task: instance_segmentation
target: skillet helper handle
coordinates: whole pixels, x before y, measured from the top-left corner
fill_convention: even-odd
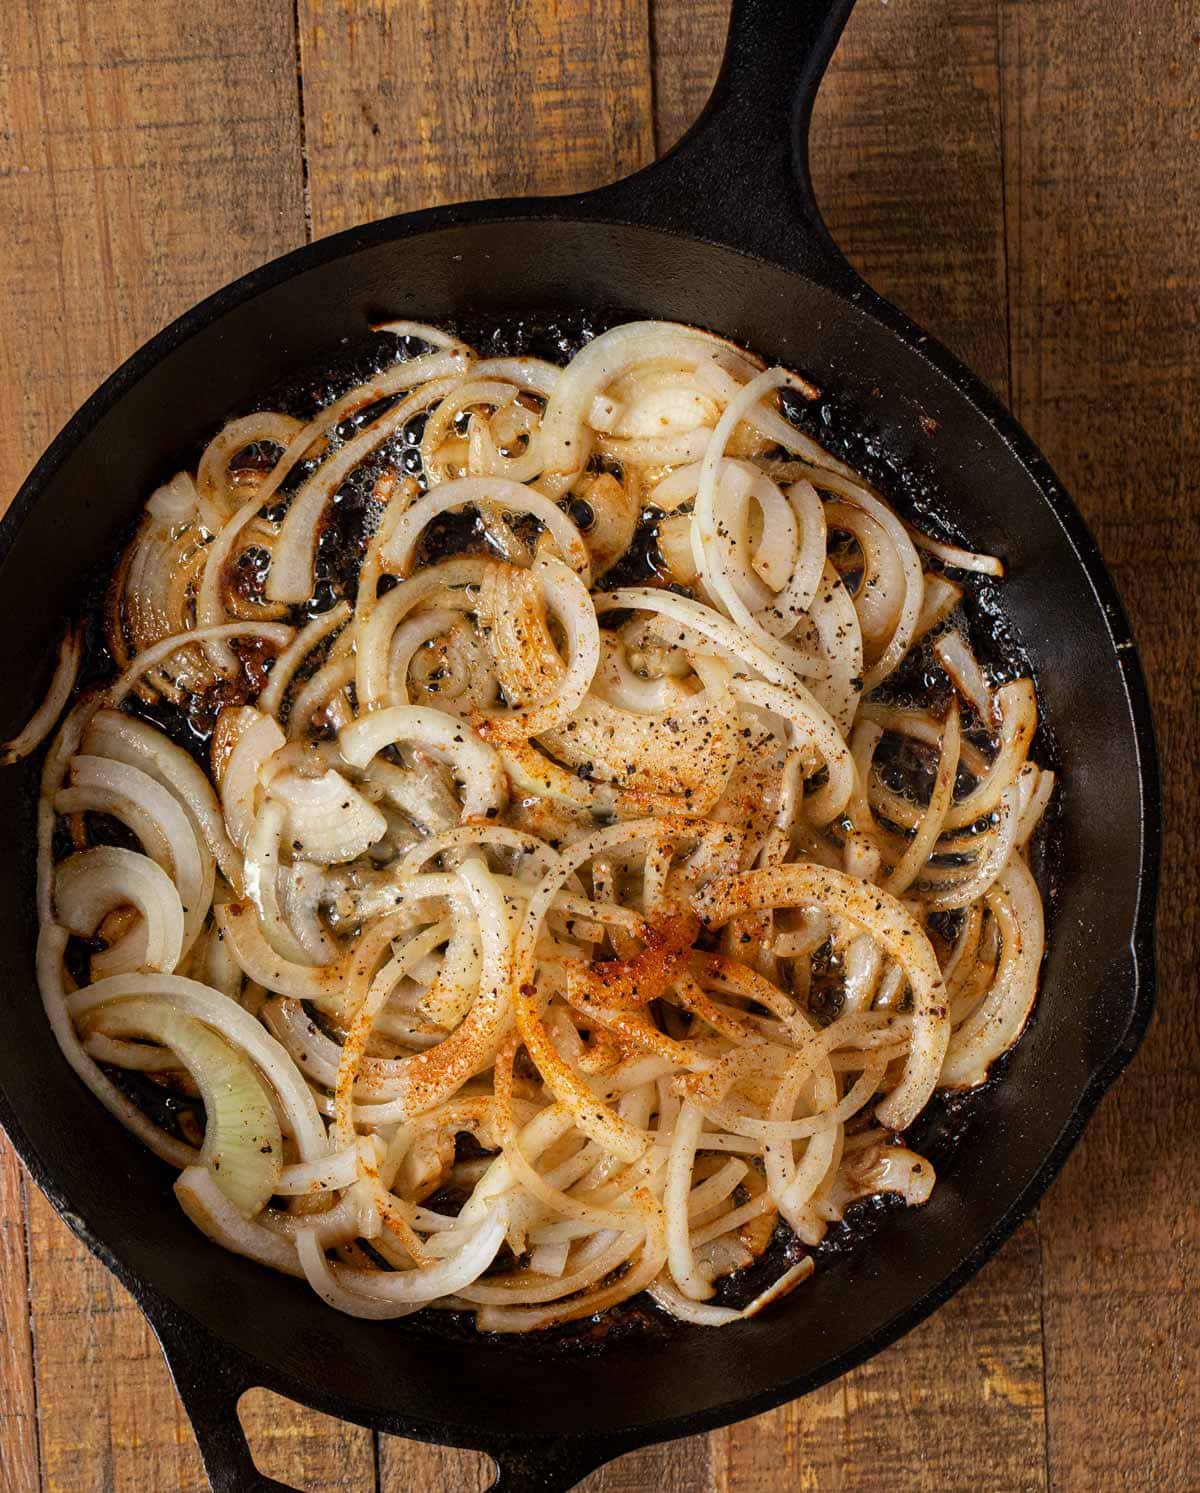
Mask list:
[[[589,196],[591,205],[619,220],[685,233],[756,253],[839,289],[862,284],[826,229],[814,196],[809,169],[808,134],[817,90],[855,0],[733,0],[723,63],[707,105],[691,129],[658,163]]]
[[[214,1493],[304,1493],[293,1486],[264,1475],[256,1468],[237,1412],[240,1396],[255,1385],[251,1375],[199,1327],[176,1319],[165,1310],[149,1316],[194,1433],[206,1475]]]

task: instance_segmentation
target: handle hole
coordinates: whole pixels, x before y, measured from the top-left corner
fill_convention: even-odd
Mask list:
[[[307,1493],[376,1493],[375,1450],[373,1433],[301,1405],[266,1389],[257,1388],[247,1391],[238,1402],[238,1414],[258,1472]]]
[[[405,1493],[419,1488],[422,1493],[482,1493],[495,1481],[494,1463],[483,1453],[429,1445],[397,1437],[380,1435],[300,1405],[271,1391],[257,1387],[246,1392],[238,1402],[238,1414],[258,1473],[307,1493]]]

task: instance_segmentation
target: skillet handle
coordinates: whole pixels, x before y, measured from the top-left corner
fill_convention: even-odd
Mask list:
[[[161,1303],[142,1303],[157,1338],[196,1438],[204,1468],[213,1493],[304,1493],[297,1489],[257,1470],[238,1414],[238,1401],[257,1381],[250,1366],[198,1326]],[[567,1493],[591,1472],[639,1444],[632,1440],[562,1438],[542,1443],[510,1443],[486,1448],[498,1468],[488,1493]]]
[[[809,170],[808,139],[813,106],[825,71],[855,0],[733,0],[723,64],[706,107],[691,129],[661,160],[613,185],[585,195],[580,205],[617,220],[665,229],[729,245],[801,271],[833,288],[855,290],[863,284],[828,233],[815,199]]]
[[[290,1485],[266,1476],[256,1468],[237,1412],[241,1395],[255,1386],[255,1380],[230,1354],[228,1348],[220,1346],[199,1327],[176,1317],[165,1307],[148,1314],[195,1435],[204,1468],[213,1493],[304,1493]]]

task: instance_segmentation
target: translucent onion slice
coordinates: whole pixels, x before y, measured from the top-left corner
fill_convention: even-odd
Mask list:
[[[310,962],[319,965],[330,963],[337,955],[321,916],[321,904],[334,896],[331,878],[322,867],[310,862],[300,861],[280,868],[278,875],[279,899],[282,916]]]
[[[237,621],[209,627],[196,628],[167,637],[142,650],[121,675],[105,692],[109,704],[117,706],[135,689],[141,679],[173,655],[198,643],[243,638],[259,639],[281,650],[291,643],[295,629],[283,623],[247,621]]]
[[[474,375],[481,378],[496,378],[515,384],[520,388],[546,398],[555,390],[563,371],[558,365],[533,357],[502,356],[478,361],[474,367]],[[589,412],[589,423],[597,430],[610,430],[620,415],[620,410],[613,400],[604,396],[596,396]],[[539,468],[535,465],[528,473],[516,479],[524,481],[537,475]]]
[[[82,737],[83,752],[138,767],[173,792],[188,812],[200,835],[225,877],[237,891],[241,886],[241,859],[226,832],[221,810],[212,787],[204,773],[186,752],[154,727],[118,711],[102,709],[93,716]]]
[[[204,1024],[252,1061],[277,1095],[286,1126],[303,1160],[311,1162],[325,1156],[328,1149],[325,1129],[307,1085],[282,1046],[236,1001],[197,980],[161,974],[128,974],[105,979],[72,994],[66,1003],[73,1018],[83,1020],[94,1013],[117,1008],[117,1003],[131,997],[155,997]]]
[[[480,728],[488,738],[500,741],[525,738],[551,731],[565,724],[575,714],[592,684],[600,659],[600,634],[595,612],[585,585],[569,567],[549,555],[535,562],[534,573],[547,609],[559,620],[565,638],[568,661],[564,672],[560,665],[548,682],[550,689],[520,709],[507,712],[488,712]]]
[[[973,707],[982,722],[990,726],[993,721],[993,700],[992,691],[980,666],[964,636],[958,630],[950,630],[937,638],[932,646],[934,654],[964,700]]]
[[[244,1216],[253,1217],[272,1196],[282,1165],[282,1137],[275,1113],[263,1085],[249,1062],[206,1026],[159,998],[134,996],[116,1003],[105,1017],[106,1029],[111,1035],[149,1037],[174,1051],[199,1086],[205,1107],[205,1139],[200,1155],[221,1191]]]
[[[188,1165],[174,1184],[175,1195],[185,1213],[195,1226],[215,1243],[232,1253],[238,1254],[283,1273],[303,1278],[304,1273],[299,1261],[294,1242],[253,1220],[246,1218],[221,1190],[211,1170],[206,1166]]]
[[[464,1300],[476,1305],[510,1306],[548,1303],[594,1286],[625,1263],[634,1252],[642,1238],[640,1231],[620,1232],[610,1230],[596,1237],[605,1247],[588,1252],[589,1257],[569,1272],[565,1271],[570,1244],[541,1245],[532,1253],[530,1270],[511,1272],[492,1281],[477,1281],[457,1292]],[[539,1270],[539,1264],[551,1268]],[[585,1252],[579,1249],[577,1257]]]
[[[213,914],[217,928],[244,974],[269,990],[326,1005],[338,1003],[344,982],[344,971],[341,962],[319,966],[287,960],[271,947],[263,934],[252,904],[247,900],[214,905]]]
[[[503,894],[490,873],[478,860],[467,860],[458,873],[478,922],[482,946],[482,958],[478,995],[463,1021],[444,1041],[424,1051],[401,1060],[401,1094],[396,1098],[370,1108],[376,1123],[390,1123],[423,1114],[456,1093],[467,1081],[493,1066],[500,1041],[512,1022],[511,960],[511,925]]]
[[[114,1117],[145,1144],[152,1153],[176,1167],[187,1167],[197,1159],[197,1149],[163,1131],[109,1079],[82,1047],[67,1009],[63,962],[69,935],[66,929],[43,918],[39,932],[37,950],[38,983],[48,1021],[66,1060],[83,1083]]]
[[[756,619],[759,625],[775,636],[786,637],[809,610],[818,594],[826,564],[826,526],[824,508],[812,484],[802,480],[791,485],[787,492],[799,535],[799,546],[788,576],[769,603],[758,613]]]
[[[894,671],[913,644],[923,607],[925,579],[919,558],[906,528],[890,507],[852,475],[834,474],[814,468],[808,475],[817,487],[836,493],[858,507],[882,529],[892,544],[903,575],[903,595],[895,628],[886,646],[867,671],[863,689],[868,692],[875,688]]]
[[[601,656],[592,688],[593,694],[622,709],[649,714],[665,712],[684,704],[689,699],[689,691],[675,678],[668,676],[652,677],[636,672],[630,663],[623,639],[606,630],[600,637]]]
[[[493,748],[479,738],[468,725],[432,708],[415,706],[395,706],[359,718],[340,732],[339,747],[346,762],[359,769],[366,769],[373,758],[386,747],[403,744],[418,747],[451,766],[462,783],[462,820],[494,817],[505,800],[506,788],[504,769]]]
[[[311,1285],[320,1296],[354,1317],[387,1318],[403,1315],[469,1285],[487,1270],[502,1245],[508,1225],[503,1208],[496,1208],[463,1239],[461,1246],[446,1258],[419,1270],[385,1272],[330,1265],[310,1232],[302,1231],[297,1237],[297,1249]]]
[[[919,888],[919,894],[924,905],[934,910],[946,910],[968,906],[986,894],[1008,863],[1017,845],[1021,819],[1019,806],[1020,790],[1015,784],[1002,795],[997,812],[997,824],[985,842],[982,853],[968,876],[929,888]]]
[[[285,830],[287,811],[283,804],[268,799],[255,816],[245,847],[245,893],[257,909],[263,934],[269,944],[282,958],[304,964],[310,962],[308,951],[292,931],[282,913],[279,896],[279,885],[281,866],[281,840]]]
[[[647,1288],[662,1270],[667,1254],[666,1234],[662,1206],[648,1193],[640,1188],[634,1195],[646,1230],[640,1254],[625,1274],[612,1283],[563,1301],[543,1306],[514,1307],[484,1306],[476,1313],[476,1324],[480,1331],[502,1332],[529,1331],[595,1315]]]
[[[587,585],[590,579],[590,558],[586,544],[576,525],[555,503],[533,488],[500,477],[468,477],[441,483],[414,503],[402,515],[383,551],[384,561],[403,576],[409,573],[420,537],[430,522],[442,513],[461,507],[484,505],[515,514],[530,514],[541,522],[556,544],[562,557]]]
[[[971,551],[934,539],[915,529],[909,529],[910,534],[916,546],[933,555],[953,568],[1001,578],[1005,572],[1003,562],[995,556]]]
[[[808,615],[808,621],[824,658],[824,666],[811,681],[811,691],[837,723],[843,735],[849,734],[863,688],[863,640],[855,605],[834,566],[826,560]]]
[[[669,1266],[673,1280],[683,1294],[693,1300],[702,1301],[713,1295],[713,1287],[698,1271],[689,1236],[689,1204],[695,1155],[704,1122],[704,1114],[693,1104],[685,1101],[675,1124],[667,1170],[663,1204],[666,1220]]]
[[[826,506],[825,519],[830,528],[847,532],[855,538],[861,557],[861,573],[854,595],[854,604],[858,614],[863,637],[873,659],[879,655],[896,629],[904,596],[905,578],[899,555],[886,530],[869,514],[851,504],[833,501]]]
[[[748,1307],[741,1310],[698,1302],[683,1295],[663,1276],[648,1287],[648,1293],[656,1304],[678,1320],[695,1325],[714,1327],[726,1326],[756,1314]],[[810,1256],[791,1268],[777,1284],[780,1288],[770,1299],[780,1294],[812,1273],[814,1267]],[[758,1300],[765,1304],[765,1291]]]
[[[10,765],[32,753],[49,735],[67,703],[76,684],[82,657],[82,629],[76,626],[67,628],[63,636],[51,681],[40,705],[20,732],[0,748],[0,765]]]
[[[1036,999],[1037,979],[1044,949],[1044,915],[1040,893],[1030,871],[1020,856],[1014,856],[987,897],[987,905],[1000,926],[1001,956],[996,975],[981,1004],[954,1033],[942,1073],[942,1084],[951,1087],[968,1087],[985,1081],[991,1063],[1014,1044],[1023,1030]]]
[[[232,736],[234,744],[219,771],[222,807],[226,826],[235,844],[244,850],[257,812],[257,796],[271,758],[286,745],[286,737],[276,722],[251,706],[241,706],[222,713],[222,721]]]
[[[176,883],[184,910],[185,926],[182,952],[187,953],[201,930],[213,898],[214,862],[182,804],[169,790],[143,770],[112,759],[79,754],[71,760],[71,788],[56,795],[55,806],[58,813],[89,811],[106,813],[126,824],[142,842],[143,848]]]
[[[798,744],[811,743],[823,758],[828,773],[827,782],[806,800],[806,812],[815,824],[826,824],[841,812],[849,801],[855,781],[854,763],[834,722],[819,703],[801,685],[793,691],[762,681],[735,679],[731,685],[732,692],[741,700],[781,716],[793,727]]]
[[[259,697],[259,707],[264,713],[277,716],[282,706],[287,690],[304,660],[315,648],[345,625],[352,613],[348,603],[341,601],[327,611],[320,613],[298,631],[291,642],[277,658],[266,686]]]
[[[142,967],[171,973],[179,962],[184,937],[184,913],[177,888],[165,871],[146,855],[118,847],[100,846],[72,855],[57,868],[55,880],[55,903],[61,923],[77,936],[91,937],[109,912],[132,905],[142,915],[139,923],[121,942],[105,953],[94,956],[93,967],[99,974],[118,973]]]
[[[593,694],[584,699],[564,729],[543,733],[541,742],[557,759],[577,769],[585,768],[590,778],[616,785],[634,801],[642,793],[676,797],[691,813],[708,813],[727,788],[738,758],[738,717],[727,690],[715,688],[689,698],[681,707],[662,714],[646,714],[620,708]]]
[[[496,561],[482,556],[461,557],[432,566],[401,582],[372,605],[366,620],[356,631],[355,646],[358,663],[355,685],[359,712],[370,712],[391,704],[392,644],[398,629],[405,619],[427,604],[437,609],[447,609],[452,602],[460,610],[474,610],[479,589]]]
[[[915,644],[950,615],[963,597],[963,590],[943,576],[927,571],[925,578],[924,599],[913,638]]]
[[[171,527],[186,524],[196,516],[198,493],[196,484],[189,473],[181,471],[154,491],[146,503],[146,510],[163,524]]]
[[[383,837],[387,830],[387,819],[341,773],[331,768],[319,777],[306,777],[295,771],[286,771],[275,775],[270,782],[269,796],[286,810],[286,840],[296,855],[310,861],[333,864],[356,859]]]
[[[462,359],[456,352],[437,355],[425,360],[424,379],[414,391],[380,416],[328,457],[294,495],[280,530],[266,584],[266,595],[271,601],[300,602],[311,596],[314,588],[314,564],[319,526],[324,512],[343,483],[380,446],[417,415],[430,407],[455,387],[461,378]]]
[[[917,878],[931,855],[944,826],[951,805],[959,764],[961,733],[957,701],[953,701],[943,729],[937,771],[928,804],[909,844],[884,884],[893,897],[903,895]]]
[[[583,470],[590,453],[591,442],[585,419],[595,400],[610,384],[639,365],[665,359],[692,369],[709,360],[744,378],[758,371],[748,355],[722,339],[695,329],[663,322],[635,322],[622,325],[596,337],[574,357],[559,378],[547,404],[537,445],[543,471],[556,474],[568,474]]]

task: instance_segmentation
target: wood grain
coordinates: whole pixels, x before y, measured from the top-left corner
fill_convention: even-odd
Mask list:
[[[1200,26],[1194,5],[1157,0],[1132,14],[1096,0],[1011,1],[1000,8],[1014,407],[1053,461],[1091,523],[1123,593],[1151,682],[1165,776],[1165,893],[1160,903],[1160,1009],[1144,1050],[1110,1096],[1042,1209],[1050,1469],[1053,1486],[1072,1490],[1192,1488],[1200,1433],[1200,1304],[1198,1170],[1191,1139],[1200,1123],[1197,930],[1198,653],[1194,621],[1200,599],[1200,516],[1195,471],[1200,432],[1200,259],[1196,204],[1200,197]]]
[[[917,1493],[1008,1493],[1045,1488],[1043,1373],[1038,1300],[1029,1283],[1037,1280],[1039,1252],[1035,1223],[1027,1223],[976,1280],[899,1344],[815,1394],[712,1435],[717,1493],[771,1493],[780,1487],[824,1493],[854,1493],[858,1490],[900,1488]]]
[[[597,185],[646,163],[653,155],[650,52],[644,0],[518,0],[499,8],[488,0],[299,0],[309,187],[314,231],[318,236],[369,218],[448,201],[516,194],[553,194]]]
[[[0,1484],[7,1493],[34,1493],[41,1485],[33,1353],[30,1320],[29,1277],[24,1205],[24,1180],[14,1153],[0,1141],[0,1273],[0,1424]]]

